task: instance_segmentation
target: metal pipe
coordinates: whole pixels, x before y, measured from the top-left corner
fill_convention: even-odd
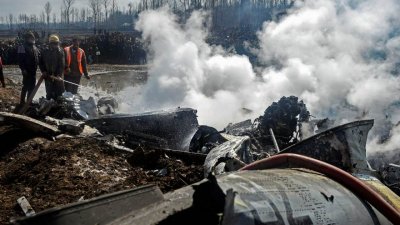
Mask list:
[[[65,80],[60,77],[52,76],[49,77],[52,79],[54,79],[68,83],[82,88],[86,88],[83,86],[78,84],[68,81]]]
[[[277,142],[273,131],[271,127],[269,130],[269,131],[273,142],[276,150],[279,154],[280,150],[280,149]]]

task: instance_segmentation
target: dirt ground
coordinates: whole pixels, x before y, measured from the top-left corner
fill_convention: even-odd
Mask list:
[[[88,70],[90,74],[95,74],[113,71],[118,71],[137,70],[141,71],[143,70],[147,70],[147,65],[124,65],[104,64],[92,64],[88,65]],[[20,68],[16,65],[4,65],[4,69],[3,67],[5,77],[10,76],[8,75],[15,76],[21,76]],[[41,71],[37,70],[37,75],[39,75]]]
[[[5,79],[6,84],[6,88],[4,88],[0,87],[0,111],[7,112],[12,112],[15,108],[15,107],[19,102],[21,84],[18,83],[8,78]]]
[[[11,217],[23,216],[16,203],[17,199],[22,196],[26,197],[36,212],[53,207],[75,202],[84,199],[89,199],[104,194],[136,187],[152,183],[157,184],[163,192],[168,192],[201,180],[203,176],[203,170],[202,165],[188,164],[182,161],[148,149],[134,155],[116,150],[94,139],[86,138],[60,139],[56,141],[51,141],[41,138],[35,138],[19,144],[14,150],[4,154],[0,157],[0,201],[3,205],[0,209],[0,224],[8,223]]]

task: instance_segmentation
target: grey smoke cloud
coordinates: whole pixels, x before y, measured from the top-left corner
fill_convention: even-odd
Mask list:
[[[387,131],[399,120],[399,109],[396,105],[400,95],[400,81],[398,76],[393,74],[399,64],[400,44],[399,30],[400,26],[400,2],[396,0],[364,0],[360,1],[344,0],[307,0],[297,2],[295,7],[280,22],[266,22],[258,33],[260,49],[256,50],[259,59],[266,66],[257,74],[246,56],[228,54],[219,47],[209,45],[204,41],[208,29],[202,25],[207,16],[204,12],[194,12],[186,25],[180,26],[173,15],[165,9],[145,12],[140,15],[136,28],[143,32],[143,38],[150,41],[151,61],[149,82],[141,89],[134,89],[140,96],[134,99],[130,108],[139,111],[181,106],[197,108],[200,122],[221,128],[230,122],[235,122],[248,118],[254,118],[262,114],[267,106],[282,96],[295,95],[304,100],[313,114],[318,117],[330,117],[342,123],[357,119],[372,118],[376,120],[375,134]],[[398,128],[392,130],[393,138],[385,146],[379,145],[381,149],[398,148]],[[370,145],[378,149],[377,139],[373,133]],[[251,109],[252,113],[244,112],[243,108]]]

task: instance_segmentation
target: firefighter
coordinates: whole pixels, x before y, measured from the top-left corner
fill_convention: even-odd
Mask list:
[[[40,54],[40,50],[36,47],[35,42],[35,35],[31,32],[27,32],[24,36],[24,44],[18,47],[18,52],[17,50],[18,56],[19,66],[21,70],[23,77],[23,82],[22,80],[23,85],[20,98],[20,104],[24,104],[26,99],[29,98],[35,87],[36,81],[36,72],[39,64]]]
[[[3,88],[7,87],[5,85],[4,75],[3,72],[3,68],[2,59],[0,55],[0,81],[2,85]]]
[[[80,84],[81,76],[84,75],[86,79],[90,79],[87,70],[87,63],[85,53],[83,49],[79,48],[80,42],[78,38],[74,38],[72,46],[65,47],[65,58],[66,66],[64,78],[67,81],[77,84],[75,85],[65,82],[65,91],[70,92],[73,94],[77,94],[78,90],[78,86],[76,86]]]
[[[64,91],[64,87],[62,79],[63,71],[65,66],[64,50],[60,46],[60,41],[58,35],[50,35],[49,40],[49,46],[42,52],[42,56],[40,62],[40,67],[41,71],[45,78],[46,98],[48,100],[52,99],[56,100],[60,96],[61,96]]]

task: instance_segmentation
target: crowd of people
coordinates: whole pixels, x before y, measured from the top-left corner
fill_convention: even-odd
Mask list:
[[[96,63],[119,64],[145,64],[146,60],[145,44],[141,41],[139,33],[126,33],[126,34],[118,32],[109,33],[104,31],[100,34],[88,36],[81,36],[81,47],[86,52],[89,64]],[[24,33],[20,31],[19,36],[12,40],[0,41],[0,55],[3,59],[3,64],[18,64],[17,55],[18,46],[20,46],[24,41],[23,37]],[[32,32],[36,40],[36,46],[40,49],[45,49],[48,44],[47,39],[48,37],[36,32]],[[71,38],[66,38],[60,44],[63,48],[71,44]]]

